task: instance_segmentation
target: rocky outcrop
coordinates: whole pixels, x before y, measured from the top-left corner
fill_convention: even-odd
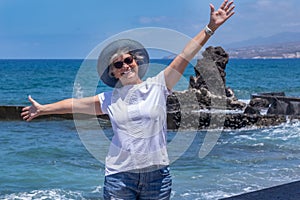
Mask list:
[[[249,104],[240,101],[236,98],[232,89],[226,86],[226,66],[229,60],[229,57],[222,47],[208,47],[203,53],[203,58],[198,61],[195,67],[195,76],[190,77],[189,89],[182,91],[178,91],[169,96],[167,105],[168,113],[168,127],[171,129],[199,129],[224,128],[237,129],[245,127],[262,127],[275,126],[287,122],[287,115],[292,115],[294,120],[300,112],[300,105],[290,98],[285,98],[283,93],[268,93],[268,95],[253,96]],[[274,95],[271,99],[270,94]]]
[[[300,98],[292,97],[287,97],[284,92],[275,93],[271,92],[272,93],[267,93],[253,94],[250,102],[248,106],[249,107],[253,109],[258,111],[263,109],[267,109],[266,114],[270,115],[272,114],[276,115],[295,116],[299,116],[300,114]]]

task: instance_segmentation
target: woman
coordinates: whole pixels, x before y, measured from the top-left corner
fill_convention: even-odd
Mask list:
[[[102,81],[109,86],[115,89],[110,92],[105,92],[95,96],[78,99],[67,99],[52,104],[42,105],[37,102],[29,96],[29,100],[33,105],[24,108],[21,114],[24,120],[29,121],[41,115],[72,113],[82,113],[96,115],[107,114],[109,115],[114,133],[106,160],[106,164],[104,188],[104,199],[170,199],[172,181],[169,171],[169,162],[166,147],[166,100],[168,95],[180,78],[189,62],[207,41],[214,32],[228,19],[234,14],[234,6],[232,1],[225,0],[216,12],[214,6],[210,3],[210,19],[209,24],[192,39],[183,50],[170,64],[167,68],[154,77],[143,81],[142,78],[146,72],[149,61],[149,57],[147,52],[141,44],[136,41],[126,39],[114,41],[105,48],[101,53],[98,60],[98,72]]]

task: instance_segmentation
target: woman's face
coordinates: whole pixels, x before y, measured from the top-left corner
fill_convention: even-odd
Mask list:
[[[138,75],[138,66],[135,59],[134,58],[131,54],[124,54],[120,56],[113,60],[112,66],[110,70],[110,72],[115,78],[120,80],[123,85],[139,83],[140,79]]]

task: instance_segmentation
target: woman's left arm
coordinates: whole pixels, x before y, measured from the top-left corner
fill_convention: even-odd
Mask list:
[[[213,33],[228,19],[234,14],[234,8],[233,1],[228,2],[228,0],[224,0],[219,9],[215,10],[214,6],[210,3],[210,19],[209,24],[194,37],[186,46],[183,50],[170,64],[165,70],[164,72],[167,88],[171,90],[176,84],[179,80],[188,64],[193,58],[200,50],[208,40]]]

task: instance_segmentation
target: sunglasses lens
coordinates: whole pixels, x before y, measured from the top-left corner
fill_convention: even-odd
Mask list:
[[[133,61],[133,57],[131,56],[129,57],[128,57],[124,59],[124,63],[129,64],[131,64]]]
[[[118,69],[123,67],[123,62],[119,61],[119,62],[114,63],[114,67],[118,68]]]

